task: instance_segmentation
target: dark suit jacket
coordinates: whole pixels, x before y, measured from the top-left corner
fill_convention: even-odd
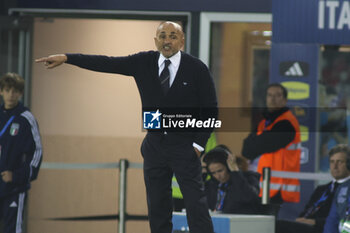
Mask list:
[[[308,218],[317,220],[316,221],[316,226],[315,226],[317,230],[316,232],[322,232],[327,217],[329,213],[330,209],[332,203],[333,195],[331,195],[314,215],[308,217]],[[324,192],[328,189],[332,182],[329,183],[324,185],[317,186],[313,193],[312,194],[308,202],[305,206],[303,211],[299,214],[299,217],[304,217],[304,216],[308,209],[312,206],[320,199]]]
[[[206,65],[198,59],[181,51],[181,62],[174,81],[166,96],[162,91],[158,75],[158,64],[159,52],[153,51],[149,51],[121,57],[114,57],[95,55],[71,54],[66,54],[68,59],[67,63],[91,70],[102,72],[116,73],[134,77],[141,97],[143,109],[174,108],[210,108],[214,111],[206,111],[207,115],[199,116],[204,119],[217,117],[217,102],[213,80]],[[211,131],[188,134],[189,138],[204,148]]]
[[[226,188],[226,195],[224,200],[222,212],[224,213],[237,214],[252,214],[258,212],[259,202],[259,182],[260,174],[252,171],[237,171],[235,172],[230,172],[230,178],[228,182],[228,186]],[[217,200],[217,194],[219,182],[214,179],[216,178],[212,178],[205,183],[205,187],[207,195],[208,205],[211,210],[214,210]]]

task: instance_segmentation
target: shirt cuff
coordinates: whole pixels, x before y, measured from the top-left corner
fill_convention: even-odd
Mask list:
[[[197,148],[200,152],[203,152],[204,150],[204,148],[197,144],[193,142],[193,147]]]

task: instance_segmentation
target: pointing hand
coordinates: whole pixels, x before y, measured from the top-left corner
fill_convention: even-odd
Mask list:
[[[67,56],[64,54],[58,54],[56,55],[51,55],[47,57],[43,57],[35,60],[36,63],[39,63],[44,62],[44,65],[49,69],[53,68],[62,64],[67,61]]]

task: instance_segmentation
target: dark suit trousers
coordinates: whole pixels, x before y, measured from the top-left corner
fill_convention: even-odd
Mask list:
[[[144,177],[146,186],[148,210],[151,232],[154,233],[172,233],[172,198],[171,181],[174,172],[184,198],[186,208],[188,225],[191,233],[213,233],[213,228],[210,216],[208,210],[207,201],[201,176],[201,165],[192,145],[193,141],[185,137],[170,135],[165,135],[161,133],[148,133],[142,144],[141,151],[144,158]]]

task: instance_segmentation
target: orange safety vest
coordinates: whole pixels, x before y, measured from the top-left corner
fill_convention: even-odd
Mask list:
[[[257,135],[260,135],[263,131],[267,131],[271,130],[274,125],[278,122],[284,120],[288,120],[293,126],[296,132],[295,137],[286,147],[278,150],[278,151],[270,153],[266,153],[261,156],[258,163],[258,171],[261,175],[260,182],[260,198],[262,195],[262,176],[264,167],[270,167],[272,171],[299,172],[300,170],[301,141],[299,124],[295,116],[288,110],[275,119],[276,120],[266,127],[265,126],[265,120],[262,120],[259,124],[258,128]],[[300,202],[300,184],[298,179],[292,179],[276,177],[271,177],[270,184],[270,197],[275,196],[280,190],[282,199],[286,202]]]

